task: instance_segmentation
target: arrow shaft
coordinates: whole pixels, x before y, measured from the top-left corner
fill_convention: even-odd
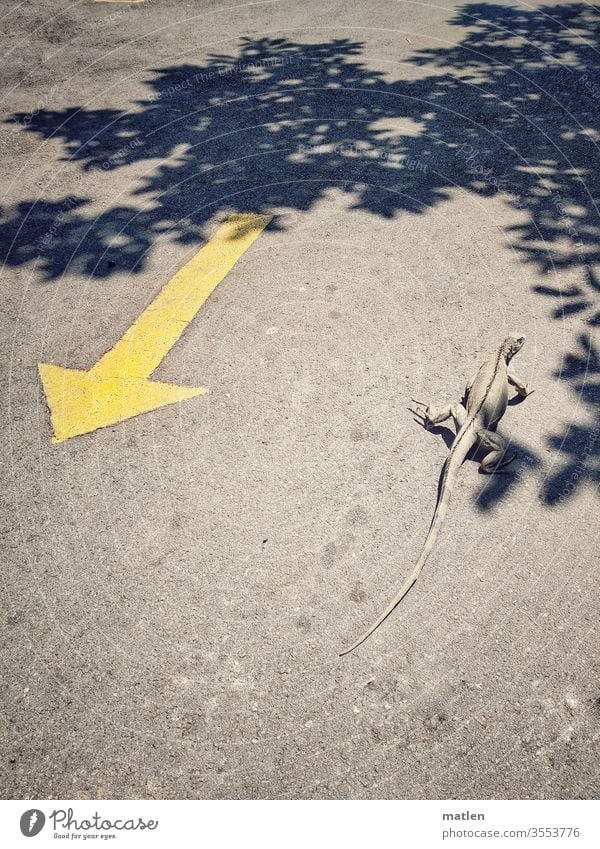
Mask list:
[[[90,372],[97,378],[148,378],[177,341],[209,296],[268,224],[272,216],[252,214],[240,214],[231,217],[221,226],[207,244],[182,268],[175,274],[111,350],[100,359]]]

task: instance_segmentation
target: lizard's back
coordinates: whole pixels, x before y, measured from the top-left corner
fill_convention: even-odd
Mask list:
[[[482,427],[488,428],[496,424],[502,417],[506,410],[508,401],[508,390],[507,369],[505,360],[500,351],[488,359],[480,368],[470,389],[467,400],[467,412],[475,417]]]

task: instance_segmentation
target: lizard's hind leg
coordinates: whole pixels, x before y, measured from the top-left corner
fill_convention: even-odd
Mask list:
[[[481,429],[477,434],[481,446],[488,451],[483,458],[479,467],[480,472],[489,474],[497,471],[514,460],[516,455],[514,452],[508,453],[508,444],[506,440],[496,432],[486,429]]]
[[[461,404],[456,403],[440,408],[428,405],[415,399],[411,399],[416,404],[425,409],[417,411],[427,424],[434,425],[440,424],[452,416],[457,431],[461,428],[466,416],[466,410]]]

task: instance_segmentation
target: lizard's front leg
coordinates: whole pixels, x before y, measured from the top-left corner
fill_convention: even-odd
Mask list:
[[[423,410],[413,411],[422,417],[426,424],[435,425],[440,424],[452,416],[457,431],[461,428],[467,415],[465,407],[458,403],[438,408],[413,399],[414,403],[423,408]]]
[[[479,467],[480,472],[489,474],[497,471],[514,460],[516,454],[513,452],[509,454],[507,441],[499,434],[493,431],[486,429],[477,431],[477,435],[480,445],[484,448],[489,450],[483,458]]]
[[[534,390],[530,388],[526,383],[514,374],[508,373],[508,383],[515,387],[519,395],[525,398],[526,397],[531,394]]]

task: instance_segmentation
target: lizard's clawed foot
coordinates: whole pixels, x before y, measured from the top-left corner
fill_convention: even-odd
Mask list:
[[[429,411],[429,405],[426,403],[413,398],[411,398],[411,402],[423,409],[414,410],[410,410],[426,419]],[[410,407],[407,409],[411,409]]]
[[[525,398],[532,394],[535,390],[531,388],[527,385],[523,387],[517,388],[517,392],[521,397]]]
[[[485,463],[485,457],[479,467],[479,472],[485,474],[508,474],[508,471],[504,471],[506,466],[512,463],[516,458],[517,454],[513,452],[509,453],[511,454],[505,453],[501,459],[495,462],[491,462]]]
[[[411,413],[417,417],[415,420],[417,423],[421,424],[426,428],[428,428],[430,421],[428,414],[429,410],[429,405],[428,405],[411,397],[412,402],[417,406],[417,410],[410,407],[407,408]]]

